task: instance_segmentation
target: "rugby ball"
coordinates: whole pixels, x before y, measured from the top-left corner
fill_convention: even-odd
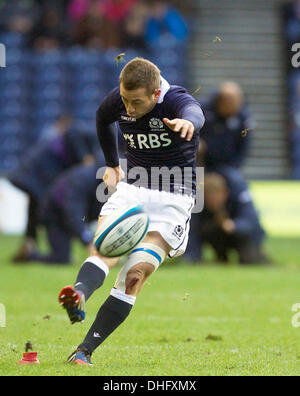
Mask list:
[[[114,211],[113,213],[107,216],[101,223],[95,234],[94,245],[101,255],[105,257],[118,257],[127,253],[137,245],[144,237],[147,231],[149,224],[149,218],[142,205],[125,207],[124,207]]]

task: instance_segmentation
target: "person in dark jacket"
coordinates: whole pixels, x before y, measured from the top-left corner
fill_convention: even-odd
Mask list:
[[[28,221],[27,226],[22,244],[19,250],[12,259],[16,262],[23,261],[28,249],[34,247],[37,241],[38,213],[40,201],[42,202],[49,187],[58,175],[74,165],[81,163],[89,164],[94,162],[94,152],[92,152],[92,146],[97,147],[97,141],[95,136],[90,136],[86,133],[71,126],[68,126],[61,135],[46,141],[39,142],[27,152],[23,156],[17,169],[7,175],[10,182],[27,194],[29,199],[28,214]],[[94,139],[94,145],[90,142]]]
[[[248,110],[245,104],[244,95],[239,85],[231,81],[222,83],[217,93],[212,96],[207,102],[201,103],[205,116],[206,121],[201,133],[201,137],[199,147],[199,156],[202,165],[209,169],[215,169],[226,165],[235,168],[240,168],[248,153],[251,135],[254,126]]]
[[[89,228],[89,223],[97,220],[102,204],[97,200],[96,195],[97,186],[103,181],[95,178],[98,168],[104,167],[104,159],[99,157],[96,163],[91,165],[77,165],[66,171],[56,179],[46,195],[45,201],[41,206],[41,214],[42,222],[46,229],[47,237],[50,247],[50,251],[46,254],[42,253],[35,248],[28,249],[26,260],[48,263],[66,264],[71,262],[71,243],[74,238],[79,239],[88,249],[92,246],[93,234]]]
[[[203,213],[193,215],[191,225],[190,240],[187,251],[187,259],[194,261],[198,261],[202,259],[202,251],[203,243],[207,243],[211,245],[216,254],[216,260],[223,262],[227,262],[229,257],[229,252],[234,249],[238,254],[240,264],[261,263],[265,263],[267,260],[262,250],[262,244],[265,237],[265,233],[260,223],[259,218],[255,209],[248,189],[241,178],[240,185],[235,179],[232,183],[226,181],[225,177],[217,173],[212,172],[205,175],[204,192],[205,201]],[[230,192],[229,188],[230,184],[233,188]]]

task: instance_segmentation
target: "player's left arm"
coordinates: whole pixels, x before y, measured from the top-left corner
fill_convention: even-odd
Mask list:
[[[205,120],[203,112],[198,102],[195,101],[192,97],[188,96],[184,96],[182,100],[177,101],[175,104],[175,112],[174,110],[175,117],[172,119],[167,118],[163,118],[163,122],[173,131],[176,133],[180,133],[180,137],[188,141],[191,141],[195,133],[198,133],[204,124]]]
[[[88,139],[86,131],[75,129],[70,129],[66,134],[65,138],[67,145],[69,151],[72,152],[76,163],[82,163],[88,165],[94,163],[95,158],[92,151],[87,142]]]
[[[117,183],[123,179],[125,175],[119,163],[118,138],[118,132],[116,124],[118,117],[119,102],[121,101],[119,89],[115,87],[103,101],[96,113],[97,135],[105,158],[106,168],[103,178],[103,180],[110,191],[114,191]]]

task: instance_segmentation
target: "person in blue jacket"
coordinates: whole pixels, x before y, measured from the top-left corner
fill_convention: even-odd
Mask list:
[[[76,164],[83,163],[88,164],[94,162],[94,156],[93,147],[97,147],[97,141],[94,135],[90,135],[83,131],[76,129],[72,125],[67,127],[60,135],[48,140],[39,142],[23,155],[18,168],[8,174],[7,176],[11,183],[27,194],[29,199],[27,228],[20,248],[13,258],[13,262],[21,262],[25,259],[27,250],[34,247],[37,242],[37,229],[39,222],[38,217],[39,205],[43,200],[48,189],[57,176],[69,168]],[[90,141],[93,140],[94,144]]]
[[[206,121],[204,127],[202,128],[197,158],[198,166],[205,166],[205,172],[215,172],[221,174],[227,181],[231,197],[235,197],[235,202],[238,202],[239,194],[250,197],[248,186],[240,169],[244,162],[248,154],[254,127],[255,125],[245,101],[244,94],[239,84],[231,81],[226,81],[220,85],[219,90],[205,102],[202,105]],[[250,203],[253,218],[257,216],[253,202]],[[191,236],[194,231],[193,224],[196,220],[192,221],[192,227]],[[194,255],[200,257],[196,254],[197,246]]]
[[[202,259],[203,255],[203,244],[208,243],[213,249],[216,255],[217,261],[226,262],[229,260],[229,254],[232,249],[237,252],[240,264],[263,263],[267,263],[267,258],[263,252],[262,245],[265,237],[265,233],[261,225],[250,194],[244,180],[240,178],[240,184],[237,180],[230,181],[225,171],[223,176],[219,173],[212,172],[205,175],[204,190],[204,210],[199,214],[192,215],[190,238],[186,256],[189,261],[198,261]]]
[[[151,2],[151,14],[148,20],[146,25],[145,38],[147,43],[151,45],[157,43],[157,42],[163,34],[168,33],[180,42],[184,42],[187,38],[189,33],[188,28],[186,23],[180,14],[175,8],[170,5],[168,1],[164,0],[156,0]]]
[[[254,124],[246,105],[243,92],[241,88],[237,83],[228,81],[221,84],[217,92],[206,101],[201,104],[205,117],[205,124],[201,132],[201,136],[198,153],[202,164],[208,169],[212,170],[225,166],[239,169],[247,156],[251,139],[253,132]]]

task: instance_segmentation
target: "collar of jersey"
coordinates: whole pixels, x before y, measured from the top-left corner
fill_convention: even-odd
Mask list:
[[[164,98],[164,97],[170,88],[170,84],[161,76],[161,93],[159,99],[157,103],[159,103],[159,104],[163,102]]]

